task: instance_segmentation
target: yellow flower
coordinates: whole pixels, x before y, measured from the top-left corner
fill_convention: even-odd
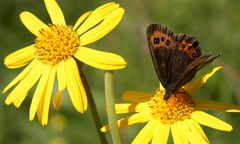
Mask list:
[[[116,104],[116,113],[118,114],[131,113],[135,112],[135,114],[125,118],[118,120],[118,126],[121,128],[127,127],[138,123],[142,123],[147,122],[145,126],[139,133],[133,141],[132,144],[142,144],[149,143],[150,141],[154,144],[167,144],[169,134],[171,130],[174,143],[183,144],[193,143],[196,144],[204,144],[209,143],[208,139],[200,126],[200,124],[220,130],[225,131],[232,131],[232,126],[221,120],[213,116],[202,111],[203,110],[218,110],[226,112],[240,112],[240,107],[234,105],[221,103],[221,102],[193,100],[190,96],[206,83],[207,80],[217,71],[222,67],[215,67],[212,71],[196,80],[185,85],[177,94],[172,96],[166,102],[164,99],[164,88],[160,85],[155,94],[151,94],[131,91],[128,91],[123,94],[123,99],[132,103],[120,104]],[[102,127],[101,131],[105,132],[109,130],[109,125]]]
[[[4,102],[8,105],[13,103],[17,107],[19,107],[28,94],[28,92],[34,85],[39,80],[36,90],[33,96],[30,108],[29,119],[33,120],[37,112],[38,118],[42,125],[46,125],[48,121],[49,108],[55,77],[56,75],[58,82],[58,91],[54,99],[54,106],[57,110],[60,106],[62,93],[67,87],[73,105],[77,111],[83,113],[87,108],[87,97],[81,79],[76,61],[76,59],[86,64],[99,69],[106,70],[112,70],[121,69],[126,66],[125,60],[121,57],[115,54],[95,50],[85,47],[85,45],[96,41],[103,37],[113,29],[120,21],[124,13],[124,9],[117,4],[113,2],[108,3],[99,7],[93,11],[89,11],[83,14],[77,21],[74,26],[67,25],[63,13],[55,0],[44,0],[48,12],[52,21],[52,24],[45,24],[30,12],[25,11],[20,14],[20,18],[26,28],[36,36],[35,43],[19,50],[9,55],[5,58],[4,63],[8,68],[17,68],[28,65],[12,82],[7,85],[3,91],[4,93],[14,86],[16,85]]]

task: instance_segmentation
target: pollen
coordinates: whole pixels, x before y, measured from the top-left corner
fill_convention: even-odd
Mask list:
[[[40,30],[40,34],[39,35],[35,40],[35,48],[36,50],[35,54],[38,60],[39,60],[46,64],[53,65],[58,64],[60,61],[65,60],[73,56],[77,50],[80,45],[80,41],[79,37],[76,32],[75,32],[71,26],[59,25],[49,25],[49,28]]]
[[[157,90],[155,94],[151,99],[149,103],[149,106],[151,110],[151,114],[154,119],[159,119],[162,123],[171,125],[172,124],[178,121],[181,121],[190,118],[191,113],[194,111],[194,103],[190,95],[189,95],[185,92],[178,92],[177,94],[173,95],[166,101],[164,99],[164,92]]]

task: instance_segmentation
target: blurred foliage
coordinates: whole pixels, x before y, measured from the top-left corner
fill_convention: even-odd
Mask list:
[[[221,53],[224,55],[212,64],[199,72],[198,75],[202,74],[210,70],[214,66],[221,65],[225,68],[213,76],[204,88],[195,95],[196,97],[236,104],[240,104],[240,62],[239,58],[240,48],[240,1],[236,0],[223,0],[219,1],[213,0],[153,0],[149,1],[143,0],[120,0],[115,2],[119,2],[126,10],[125,15],[121,23],[108,35],[96,43],[89,45],[89,47],[117,53],[124,57],[128,63],[128,68],[115,72],[115,82],[117,102],[122,102],[120,99],[121,93],[126,90],[133,90],[145,92],[154,92],[158,85],[158,80],[154,70],[147,44],[145,30],[146,26],[151,23],[161,23],[171,28],[176,33],[188,33],[195,36],[200,42],[203,53]],[[7,95],[3,94],[0,100],[0,144],[37,144],[41,143],[56,144],[69,144],[84,143],[86,144],[99,143],[92,118],[89,110],[83,114],[78,113],[73,107],[70,101],[67,93],[64,94],[63,105],[59,111],[54,111],[51,105],[49,124],[43,128],[36,120],[29,122],[28,117],[29,108],[33,91],[31,91],[27,98],[19,109],[4,104],[4,100]],[[14,51],[33,43],[35,38],[23,25],[19,18],[19,13],[26,10],[33,13],[46,23],[50,23],[50,19],[48,15],[42,0],[0,0],[0,68],[1,72],[0,77],[1,89],[9,83],[23,68],[11,70],[6,68],[3,64],[4,57]],[[218,112],[209,112],[215,115],[231,124],[235,129],[231,132],[223,132],[205,127],[203,127],[208,137],[213,143],[224,144],[235,144],[239,143],[240,123],[239,114],[235,114]],[[87,77],[89,82],[103,123],[107,123],[106,115],[104,111],[104,72],[85,65],[83,70]],[[107,2],[106,0],[91,1],[83,0],[59,0],[59,3],[65,15],[66,20],[69,25],[74,24],[78,17],[85,12],[93,9]],[[120,130],[125,143],[130,143],[143,126],[142,124]],[[111,134],[107,133],[109,141]]]

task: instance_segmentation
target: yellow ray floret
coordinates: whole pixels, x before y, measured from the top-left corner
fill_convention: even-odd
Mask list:
[[[55,109],[59,109],[62,102],[62,95],[65,89],[68,91],[72,104],[77,111],[82,113],[87,110],[88,104],[85,89],[80,74],[83,63],[102,70],[118,70],[126,67],[127,63],[122,57],[116,54],[91,49],[85,46],[100,39],[114,29],[121,20],[124,13],[124,9],[120,7],[118,3],[111,2],[103,5],[93,11],[89,11],[80,16],[73,26],[66,23],[63,13],[56,0],[43,0],[52,22],[51,24],[46,24],[43,22],[32,13],[25,11],[20,14],[20,19],[27,29],[36,36],[34,44],[25,47],[7,56],[4,60],[4,64],[9,68],[18,68],[27,65],[25,69],[11,82],[4,88],[3,93],[4,93],[13,88],[13,89],[7,97],[5,101],[6,105],[13,104],[17,107],[19,107],[27,96],[31,88],[36,84],[37,86],[33,96],[29,112],[29,119],[33,120],[36,114],[39,121],[42,125],[46,125],[48,122],[48,117],[50,104],[55,78],[57,78],[58,86],[58,90],[56,94],[54,94],[53,105]]]
[[[173,138],[174,143],[182,144],[195,143],[208,144],[210,143],[207,137],[202,129],[200,125],[204,125],[218,130],[225,131],[232,131],[232,126],[220,119],[207,113],[201,110],[217,110],[227,112],[240,112],[240,107],[235,105],[229,104],[225,104],[221,102],[217,102],[200,100],[193,100],[190,94],[200,88],[220,67],[216,67],[212,71],[201,77],[191,83],[184,86],[181,91],[171,96],[168,100],[164,100],[164,89],[161,85],[154,94],[142,93],[140,92],[128,91],[123,94],[122,98],[127,101],[132,103],[120,104],[116,104],[116,114],[123,114],[132,113],[128,117],[122,118],[118,121],[118,127],[123,128],[131,126],[140,123],[147,123],[144,127],[137,135],[133,140],[131,144],[147,144],[151,142],[153,144],[167,144],[170,131]],[[105,124],[100,131],[105,132],[109,130],[109,126]]]

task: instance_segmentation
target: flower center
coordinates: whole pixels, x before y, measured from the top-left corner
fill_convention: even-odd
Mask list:
[[[185,92],[178,92],[177,94],[173,95],[166,101],[164,99],[164,92],[157,90],[155,94],[150,101],[149,104],[151,111],[152,116],[157,119],[161,120],[162,123],[167,124],[172,124],[178,121],[190,118],[190,114],[194,111],[194,103],[189,95]]]
[[[71,26],[57,25],[50,25],[48,29],[46,29],[40,30],[40,34],[35,40],[35,46],[36,50],[35,54],[38,60],[39,60],[46,64],[54,65],[59,63],[60,61],[65,60],[69,58],[73,55],[74,55],[80,45],[80,40],[77,34],[73,29]]]

